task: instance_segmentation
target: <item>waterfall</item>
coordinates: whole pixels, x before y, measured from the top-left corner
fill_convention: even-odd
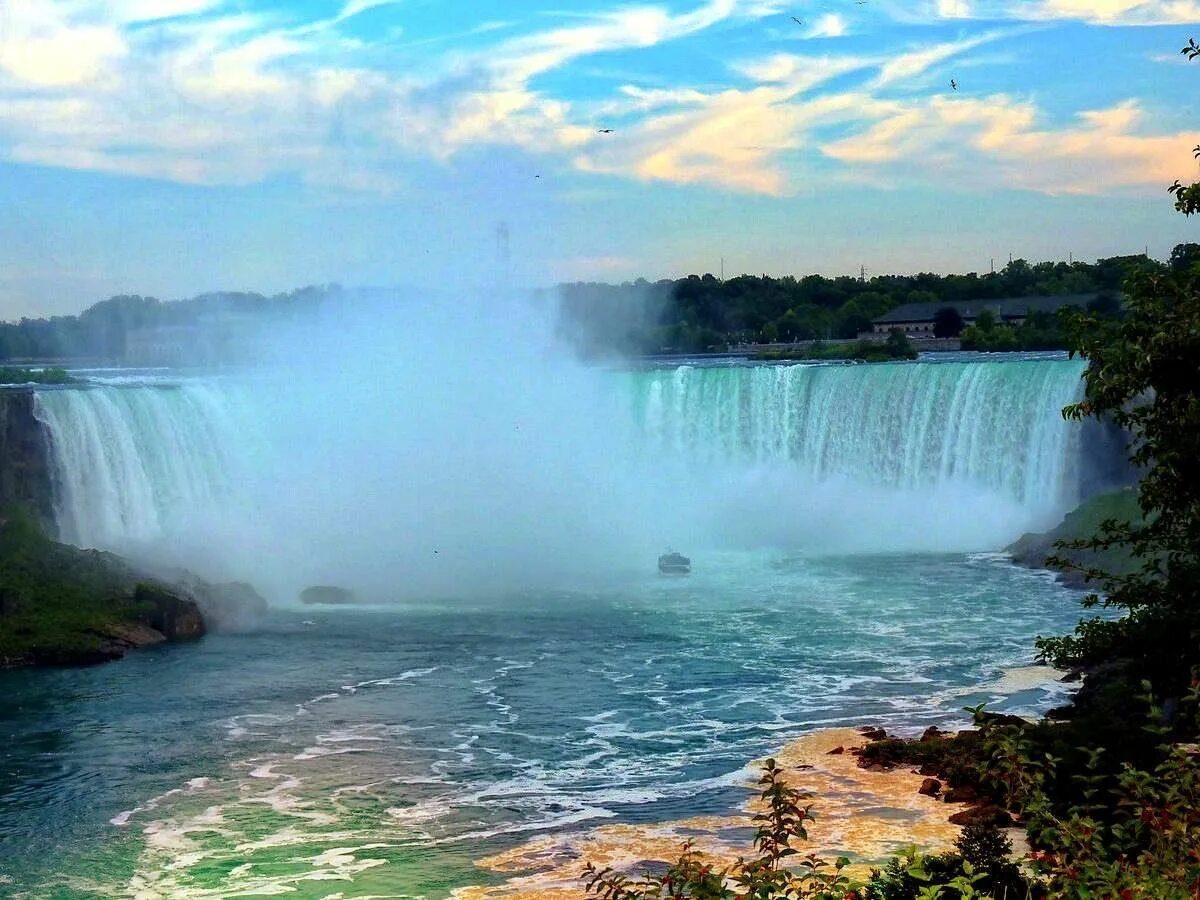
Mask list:
[[[658,452],[679,454],[701,463],[790,464],[816,480],[841,477],[902,489],[923,489],[949,484],[965,484],[990,490],[1033,509],[1059,511],[1077,501],[1079,485],[1080,427],[1062,420],[1059,410],[1081,397],[1083,362],[1061,359],[873,365],[800,365],[692,367],[643,371],[634,374],[635,415],[648,445]]]
[[[585,493],[590,485],[561,476],[561,453],[538,463],[538,448],[570,440],[579,429],[548,423],[518,431],[505,421],[489,435],[442,435],[434,450],[409,395],[384,385],[358,403],[322,399],[305,432],[279,428],[278,410],[306,394],[291,383],[190,378],[171,384],[100,385],[37,392],[34,411],[49,435],[56,516],[61,538],[81,546],[123,550],[183,535],[202,542],[238,522],[254,529],[271,517],[275,536],[296,532],[309,517],[309,548],[336,522],[354,522],[365,506],[380,505],[372,521],[377,534],[386,533],[392,521],[415,521],[465,505],[467,517],[475,496],[503,489],[509,511],[538,493],[557,498],[564,488]],[[959,514],[988,520],[992,501],[1027,511],[1026,523],[1063,513],[1079,497],[1082,446],[1080,426],[1062,421],[1060,409],[1080,396],[1082,363],[1061,359],[861,365],[686,366],[615,373],[602,383],[632,406],[632,420],[603,426],[613,438],[593,464],[612,495],[656,504],[642,519],[663,508],[685,516],[681,494],[666,492],[661,472],[691,471],[683,487],[700,508],[708,501],[705,474],[773,467],[774,485],[810,485],[841,479],[932,496],[937,489],[962,487]],[[447,405],[473,409],[472,383],[463,381],[425,398],[427,416]],[[616,499],[591,516],[603,533],[610,518],[637,515]],[[396,438],[387,430],[363,430],[363,420],[406,423]],[[325,504],[319,516],[287,501],[315,495]],[[482,521],[451,519],[448,534],[486,527]],[[334,438],[298,467],[288,463],[323,438]],[[381,496],[375,485],[419,485],[412,490]],[[329,402],[339,402],[337,429],[326,429]],[[594,435],[566,453],[569,459],[598,439]],[[619,405],[599,415],[621,417]],[[421,461],[448,457],[436,467]]]
[[[35,395],[35,414],[48,431],[52,460],[54,503],[60,538],[80,546],[118,549],[158,539],[173,522],[205,514],[219,515],[222,505],[230,502],[250,432],[239,421],[224,389],[200,381],[173,386],[131,386],[41,391]]]

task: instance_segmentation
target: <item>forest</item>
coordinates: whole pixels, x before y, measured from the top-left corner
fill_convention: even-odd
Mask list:
[[[1018,258],[994,273],[883,275],[862,279],[853,277],[741,275],[724,281],[711,274],[652,282],[641,280],[619,284],[573,283],[559,286],[562,303],[561,328],[571,339],[596,354],[608,352],[643,354],[716,351],[736,345],[811,340],[851,339],[868,328],[873,319],[903,304],[995,299],[1028,296],[1119,292],[1123,280],[1134,270],[1152,273],[1183,270],[1200,257],[1200,244],[1180,244],[1164,264],[1141,254],[1106,258],[1093,262],[1044,262],[1033,264]],[[1058,345],[1054,337],[1042,333],[1048,324],[1039,320],[1039,334],[1029,336],[1030,350]],[[989,336],[1007,345],[1010,339],[1005,331],[990,335],[975,333],[978,349],[986,349]]]

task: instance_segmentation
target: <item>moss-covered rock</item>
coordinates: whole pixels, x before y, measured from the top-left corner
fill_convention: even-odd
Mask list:
[[[1141,515],[1135,487],[1097,495],[1087,500],[1066,516],[1060,524],[1050,531],[1043,533],[1027,533],[1006,549],[1018,564],[1034,568],[1048,568],[1047,559],[1052,556],[1068,559],[1083,568],[1100,568],[1115,574],[1124,574],[1134,570],[1136,563],[1124,547],[1114,547],[1106,551],[1076,550],[1057,550],[1054,545],[1060,541],[1086,540],[1096,536],[1104,522],[1109,520],[1141,522]],[[1081,571],[1058,568],[1062,581],[1075,586],[1083,586],[1085,582]]]
[[[197,638],[205,633],[205,626],[197,605],[164,585],[148,581],[121,559],[109,553],[83,550],[49,540],[32,515],[9,509],[0,518],[0,668],[30,665],[69,665],[88,664],[118,658],[131,649],[165,641]]]

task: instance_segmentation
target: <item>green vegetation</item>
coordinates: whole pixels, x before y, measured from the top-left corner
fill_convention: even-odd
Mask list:
[[[1062,571],[1069,584],[1086,585],[1088,572],[1105,572],[1123,575],[1132,573],[1140,564],[1127,547],[1119,545],[1102,548],[1063,549],[1062,545],[1088,541],[1100,532],[1106,522],[1140,521],[1142,515],[1134,489],[1124,489],[1091,497],[1066,516],[1062,522],[1048,533],[1027,533],[1007,548],[1017,562],[1036,568],[1043,568],[1054,558],[1069,557],[1070,566],[1050,565]]]
[[[28,369],[9,367],[0,367],[0,385],[40,384],[47,385],[61,385],[73,383],[76,379],[63,368]]]
[[[580,346],[596,352],[652,353],[721,350],[740,343],[769,343],[808,340],[852,339],[871,326],[872,320],[905,303],[959,302],[1029,296],[1111,292],[1112,298],[1130,269],[1160,272],[1167,267],[1142,255],[1106,258],[1093,263],[1046,262],[1032,264],[1018,258],[996,273],[940,275],[925,273],[910,276],[882,275],[866,279],[812,275],[796,278],[743,275],[723,281],[710,274],[653,282],[642,280],[623,284],[579,283],[561,285],[557,290],[562,300],[561,332]],[[1031,328],[1025,338],[1033,350],[1048,342]]]
[[[202,633],[203,628],[193,606],[156,586],[143,582],[117,557],[94,551],[84,551],[48,540],[35,520],[18,510],[6,510],[0,528],[0,667],[30,664],[81,664],[113,658],[140,641],[148,642],[154,635],[137,630],[150,627],[171,637]]]
[[[918,354],[909,339],[899,329],[893,329],[886,342],[880,343],[863,341],[815,344],[811,346],[791,349],[762,351],[755,354],[752,359],[763,361],[807,360],[811,361],[828,360],[855,360],[871,362],[881,362],[917,358]]]
[[[336,286],[311,286],[270,297],[252,293],[219,293],[202,295],[188,300],[164,302],[152,297],[129,295],[116,296],[95,304],[77,316],[61,316],[45,319],[24,318],[17,322],[0,322],[0,360],[95,358],[120,359],[125,355],[127,334],[137,329],[170,326],[187,326],[228,317],[243,318],[271,316],[281,320],[313,311],[337,290]]]

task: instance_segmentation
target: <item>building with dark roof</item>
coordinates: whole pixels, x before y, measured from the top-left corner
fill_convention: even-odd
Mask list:
[[[1029,315],[1035,313],[1054,313],[1064,306],[1085,307],[1100,295],[1096,293],[1084,294],[1021,297],[953,302],[949,301],[905,304],[873,320],[871,335],[886,335],[895,328],[914,338],[933,337],[935,317],[939,310],[949,307],[958,311],[966,326],[971,325],[984,310],[990,311],[998,321],[1014,326],[1022,324]]]

